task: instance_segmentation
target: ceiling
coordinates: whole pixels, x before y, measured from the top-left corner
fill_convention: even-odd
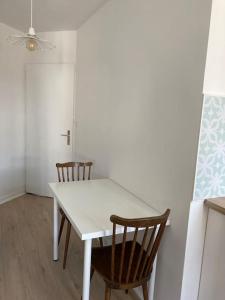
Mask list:
[[[34,19],[33,24],[37,32],[38,31],[47,31],[70,30],[75,30],[93,14],[108,0],[33,0],[34,14]],[[0,0],[0,22],[26,32],[28,29],[30,21],[30,0]]]

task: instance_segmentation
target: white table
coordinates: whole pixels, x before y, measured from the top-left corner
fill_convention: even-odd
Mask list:
[[[63,183],[51,183],[49,184],[54,196],[54,217],[53,240],[53,259],[58,261],[58,205],[62,208],[81,240],[85,241],[84,253],[83,284],[83,300],[89,300],[91,262],[92,240],[96,238],[110,236],[112,235],[112,224],[109,217],[113,214],[127,218],[134,218],[149,217],[159,215],[160,213],[146,204],[145,202],[139,199],[116,183],[109,179],[99,179],[101,180],[82,181]],[[156,259],[155,262],[151,278],[149,299],[153,300],[156,265]],[[121,233],[119,226],[117,233]]]

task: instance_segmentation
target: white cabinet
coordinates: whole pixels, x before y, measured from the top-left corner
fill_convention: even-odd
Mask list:
[[[225,215],[219,212],[212,209],[209,209],[208,219],[207,226],[204,251],[203,260],[201,280],[200,285],[199,300],[225,300]]]

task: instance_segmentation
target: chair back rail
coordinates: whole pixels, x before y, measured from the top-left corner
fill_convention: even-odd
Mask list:
[[[136,219],[127,219],[112,215],[110,219],[113,224],[112,246],[111,263],[111,281],[123,284],[141,283],[150,277],[153,266],[154,260],[156,256],[166,225],[170,212],[169,208],[163,215],[155,217]],[[117,226],[123,226],[123,235],[121,249],[119,255],[116,252],[116,230]],[[133,238],[130,242],[130,247],[126,252],[126,247],[128,239],[128,228],[134,228]],[[144,229],[143,237],[138,239],[139,235]],[[115,270],[115,265],[119,265],[119,270]],[[117,258],[120,260],[119,264],[115,264]]]
[[[93,163],[91,162],[68,162],[64,163],[57,163],[56,165],[58,177],[58,181],[61,182],[65,182],[85,180],[90,180],[91,178],[91,169],[93,165]]]

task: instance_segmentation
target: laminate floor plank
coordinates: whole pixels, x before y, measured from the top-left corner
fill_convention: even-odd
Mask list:
[[[52,261],[52,221],[53,203],[52,199],[27,194],[12,201],[0,205],[0,299],[7,300],[80,300],[82,288],[83,248],[83,244],[72,229],[67,262],[67,268],[63,271],[62,267],[63,253],[63,249],[65,238],[65,229],[62,238],[60,252],[60,259],[57,263]],[[91,300],[99,300],[104,299],[104,283],[100,277],[95,274],[91,285]],[[121,291],[113,291],[111,300],[134,300],[136,299],[133,293],[126,295]]]

